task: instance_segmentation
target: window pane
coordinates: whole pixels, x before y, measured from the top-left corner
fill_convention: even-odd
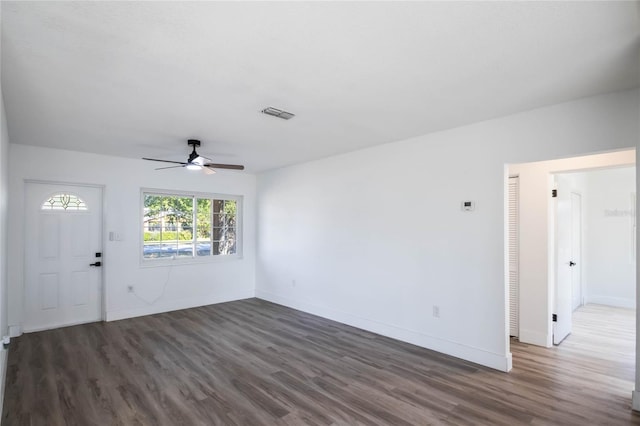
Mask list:
[[[212,212],[212,199],[207,199],[197,198],[197,252],[197,256],[206,256],[211,255],[211,242]]]
[[[213,255],[227,255],[236,253],[236,222],[237,202],[234,200],[213,200],[214,211],[213,218],[213,238],[214,242],[213,251]]]
[[[214,240],[213,253],[215,255],[228,255],[236,253],[236,235],[235,230],[231,230],[226,232],[223,240]]]
[[[173,256],[172,249],[170,245],[163,242],[165,227],[165,218],[166,214],[165,209],[166,204],[163,196],[150,195],[145,194],[144,203],[143,236],[144,245],[143,252],[143,258],[156,258]]]
[[[236,247],[235,238],[228,238],[227,240],[221,241],[213,241],[213,255],[230,255],[236,253]]]
[[[175,237],[177,241],[177,257],[192,257],[194,253],[193,222],[193,197],[171,197],[174,201],[174,207],[173,211],[175,216],[174,221],[175,233]]]
[[[48,198],[41,206],[41,210],[52,210],[75,211],[86,211],[87,209],[86,203],[75,195],[66,193],[62,193],[60,194],[56,194]]]
[[[189,257],[193,255],[193,198],[189,197],[168,196],[145,194],[144,205],[144,241],[143,258],[181,257]]]

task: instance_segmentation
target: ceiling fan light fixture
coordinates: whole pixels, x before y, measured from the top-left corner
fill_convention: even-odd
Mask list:
[[[261,112],[264,114],[287,120],[291,119],[296,115],[294,114],[277,108],[271,107],[266,107],[268,108],[264,108]]]
[[[201,169],[201,165],[192,162],[192,163],[187,164],[185,167],[189,170],[199,170]]]

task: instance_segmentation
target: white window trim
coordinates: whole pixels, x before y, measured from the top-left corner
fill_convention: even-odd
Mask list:
[[[139,209],[139,226],[138,235],[139,243],[138,254],[141,267],[163,267],[186,264],[202,264],[224,262],[243,259],[243,223],[244,219],[243,200],[244,196],[238,195],[224,194],[162,189],[152,188],[141,188],[140,192]],[[152,259],[144,258],[144,208],[145,194],[149,194],[165,196],[176,196],[230,200],[236,201],[236,232],[237,236],[236,247],[236,253],[228,255],[218,255],[183,257],[179,258],[175,257],[159,258]]]

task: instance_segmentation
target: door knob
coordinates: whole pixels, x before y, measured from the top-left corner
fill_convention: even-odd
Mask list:
[[[570,267],[572,267],[576,265],[576,263],[572,261],[570,261],[569,264]]]
[[[99,267],[101,266],[101,262],[99,261],[96,262],[91,264],[88,266]]]

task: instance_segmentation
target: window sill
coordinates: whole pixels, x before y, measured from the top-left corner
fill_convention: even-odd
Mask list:
[[[200,258],[190,257],[178,258],[174,257],[170,257],[158,259],[146,259],[142,258],[140,261],[140,267],[144,268],[167,267],[183,265],[192,265],[225,263],[233,261],[242,260],[243,256],[239,253],[234,255],[230,255],[208,256]]]

